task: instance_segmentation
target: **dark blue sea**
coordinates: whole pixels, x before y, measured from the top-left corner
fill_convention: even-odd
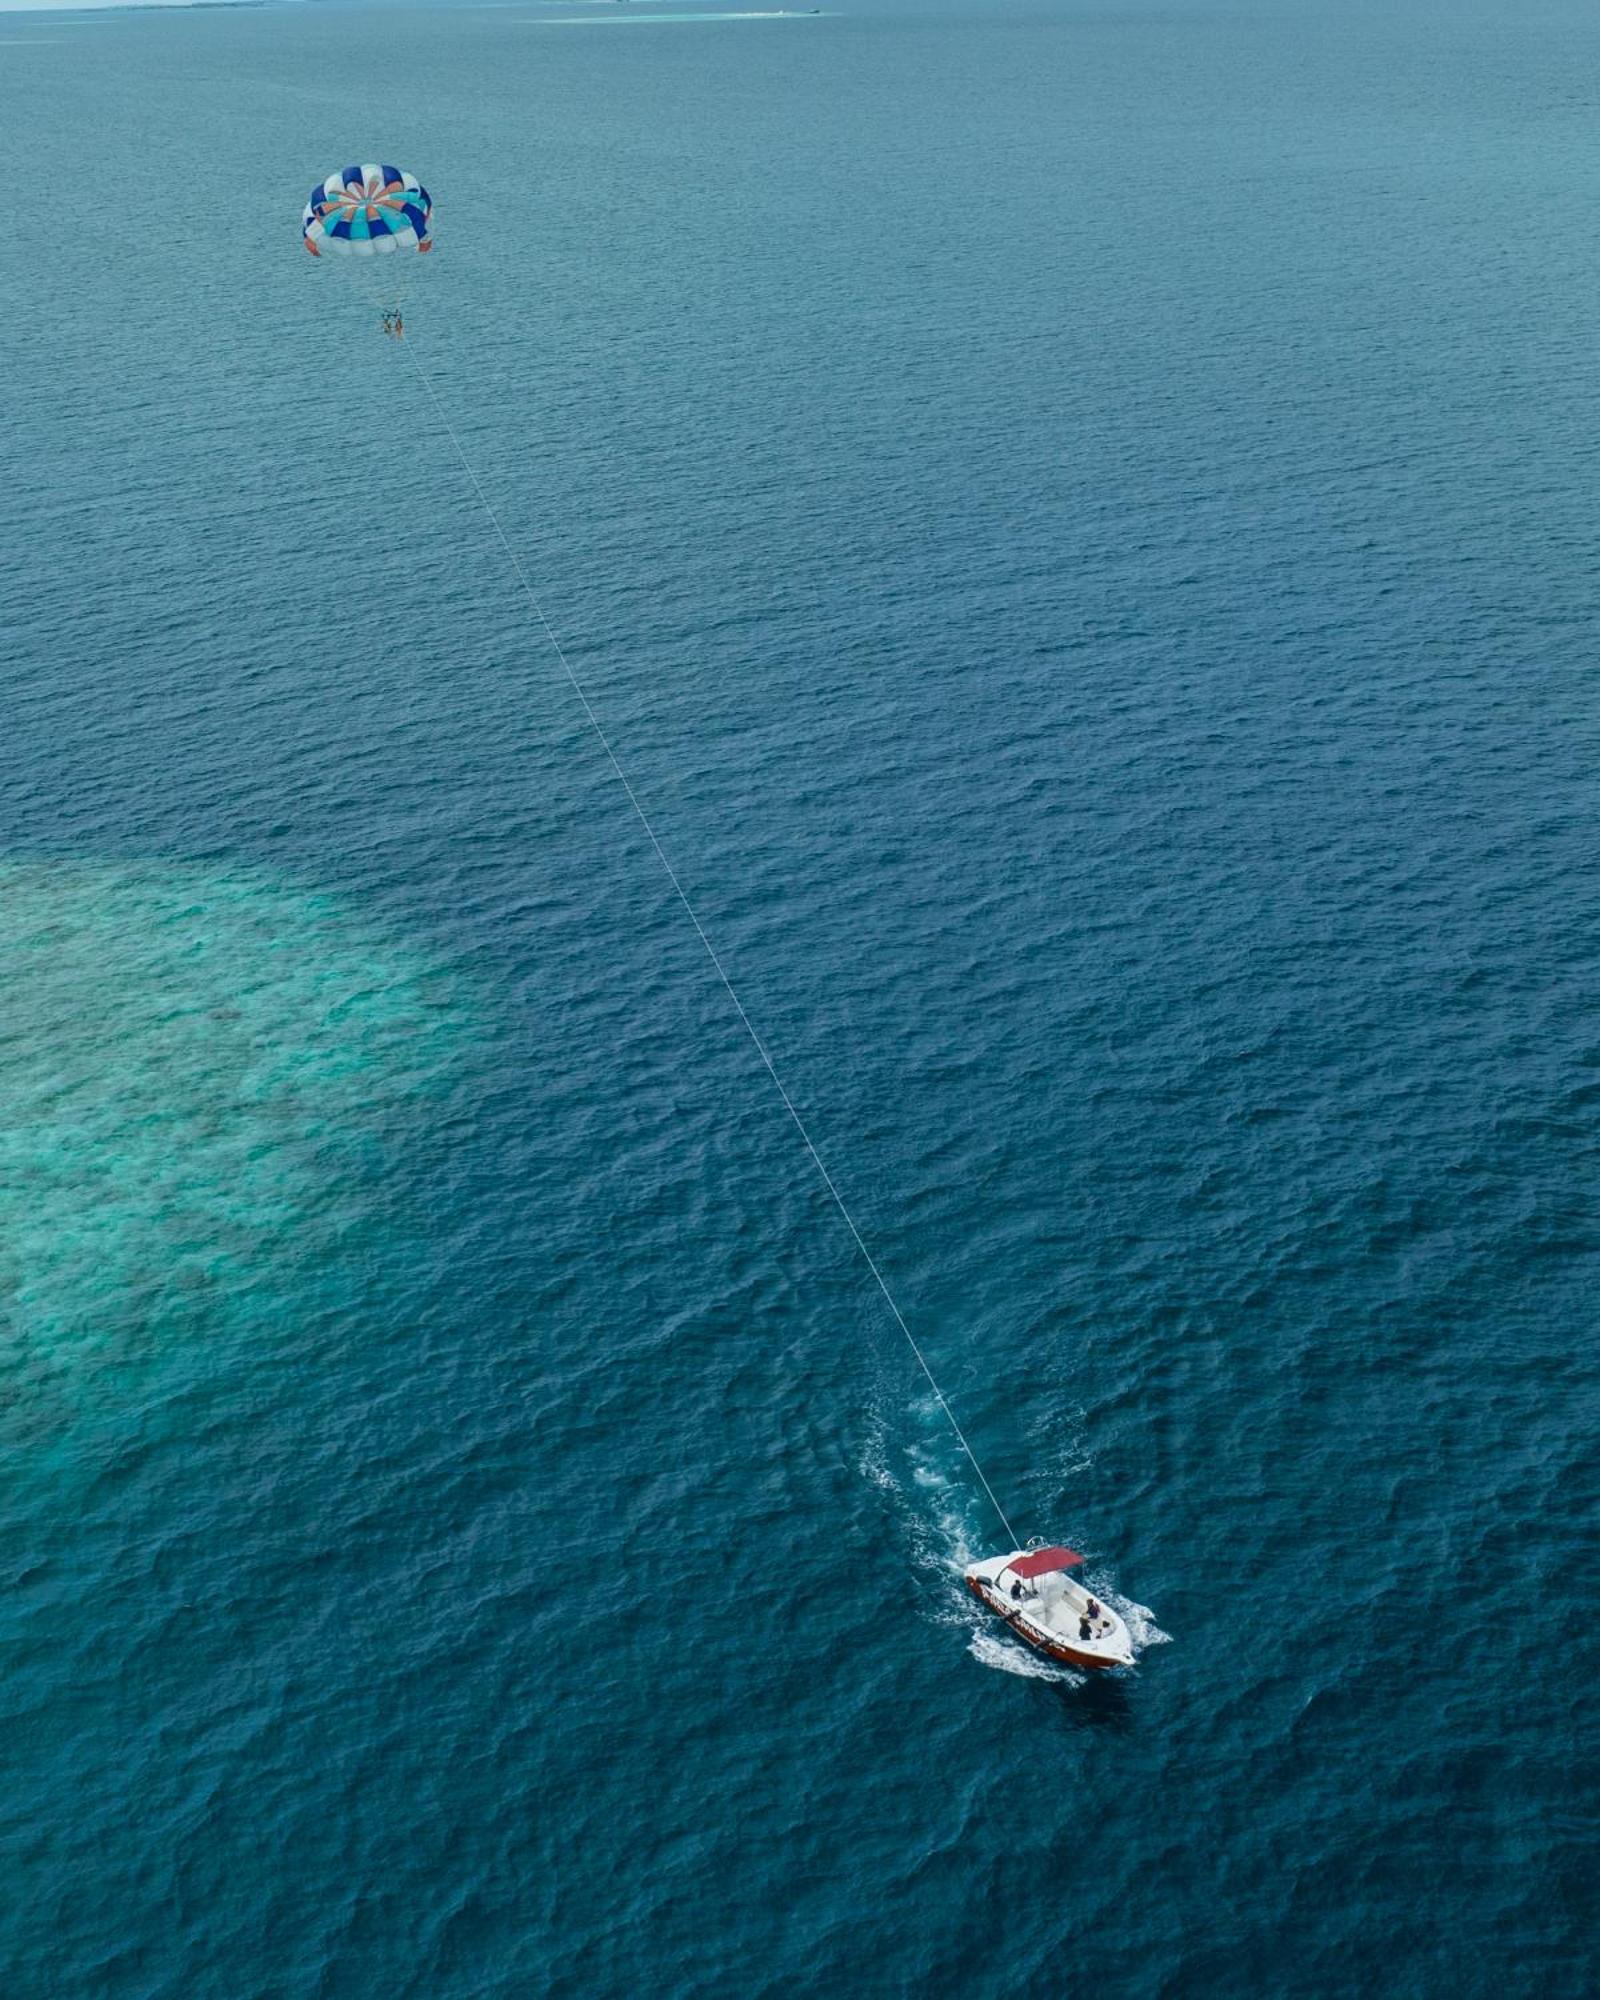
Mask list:
[[[1600,9],[1571,4],[835,0],[818,16],[523,0],[0,17],[0,1615],[0,1994],[7,2000],[611,2000],[612,1995],[1584,1998],[1595,1991],[1600,843]],[[962,1594],[960,1563],[1006,1544],[512,576],[412,363],[435,391],[737,989],[1019,1534],[1070,1540],[1139,1642],[1133,1671],[1091,1680],[1021,1650]],[[407,350],[297,237],[307,189],[364,158],[410,166],[434,193],[438,247],[406,298]]]

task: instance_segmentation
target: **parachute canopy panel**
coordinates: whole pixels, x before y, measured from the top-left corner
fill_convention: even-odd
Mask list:
[[[1031,1578],[1082,1566],[1085,1559],[1070,1548],[1056,1546],[1033,1550],[1011,1562],[1008,1566],[1013,1573],[1022,1578]]]
[[[432,199],[413,174],[389,164],[363,163],[333,173],[313,189],[302,217],[302,240],[310,254],[364,257],[431,250]]]

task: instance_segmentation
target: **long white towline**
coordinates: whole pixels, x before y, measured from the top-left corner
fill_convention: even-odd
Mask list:
[[[1015,1548],[1017,1536],[883,1275],[785,1085],[762,1038],[755,1027],[621,763],[596,712],[428,377],[408,337],[400,342],[509,561],[535,619],[561,667],[706,954],[760,1058],[821,1179],[983,1489]]]

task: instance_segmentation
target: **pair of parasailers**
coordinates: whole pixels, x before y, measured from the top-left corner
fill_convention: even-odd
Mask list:
[[[399,308],[385,308],[382,315],[382,326],[385,334],[397,338],[402,338],[404,332],[402,315]]]

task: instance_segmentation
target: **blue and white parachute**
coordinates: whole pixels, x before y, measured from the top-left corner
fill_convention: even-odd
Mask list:
[[[309,254],[366,257],[431,251],[432,200],[414,175],[393,165],[367,163],[349,166],[330,175],[313,189],[302,216],[302,239]]]

